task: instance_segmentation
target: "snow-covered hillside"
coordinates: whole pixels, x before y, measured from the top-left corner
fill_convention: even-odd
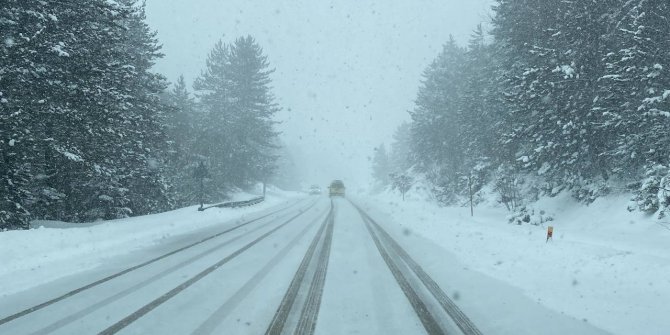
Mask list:
[[[499,280],[519,289],[528,297],[542,305],[616,334],[665,334],[670,327],[667,315],[670,310],[667,303],[670,298],[670,251],[667,246],[670,239],[670,225],[638,212],[629,212],[624,209],[631,196],[605,197],[588,206],[574,202],[568,195],[542,199],[533,207],[544,210],[554,217],[554,221],[538,225],[523,225],[509,224],[507,218],[509,214],[504,207],[493,204],[476,207],[472,218],[468,207],[440,207],[413,194],[403,202],[397,193],[385,193],[364,200],[368,207],[378,209],[375,214],[388,223],[394,222],[399,234],[416,234],[432,241],[454,255],[463,266]],[[546,242],[547,228],[550,224],[554,229],[553,240]]]

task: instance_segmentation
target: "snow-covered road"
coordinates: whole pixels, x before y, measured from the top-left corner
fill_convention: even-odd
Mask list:
[[[111,258],[102,266],[44,283],[25,291],[4,295],[0,301],[0,334],[287,334],[441,334],[445,333],[488,334],[605,334],[588,324],[545,309],[505,284],[466,269],[445,250],[427,240],[384,222],[367,206],[357,208],[352,201],[342,198],[310,197],[287,202],[243,219],[212,226],[194,233],[167,238],[159,244],[125,255]]]

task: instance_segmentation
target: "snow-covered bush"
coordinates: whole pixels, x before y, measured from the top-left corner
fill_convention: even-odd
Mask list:
[[[608,195],[612,190],[605,180],[591,180],[589,181],[580,179],[579,182],[574,184],[571,190],[573,198],[581,202],[588,204],[594,202],[597,198],[602,197]]]
[[[519,210],[508,216],[508,222],[514,224],[520,225],[524,224],[541,225],[546,222],[550,222],[554,220],[552,215],[547,214],[544,210],[538,210],[524,206],[519,208]]]
[[[522,199],[519,185],[520,183],[520,179],[512,167],[502,165],[496,171],[494,183],[495,184],[494,189],[499,196],[498,201],[503,204],[510,212],[515,210],[522,204]]]
[[[394,174],[396,173],[390,175],[391,181],[391,186],[393,190],[397,190],[401,193],[403,201],[405,200],[405,195],[411,188],[414,183],[414,178],[407,174]]]
[[[627,208],[631,211],[636,209],[649,214],[658,213],[659,218],[665,217],[670,206],[670,179],[668,167],[661,165],[656,165],[646,169],[645,178],[639,183],[631,185],[636,188],[634,197],[631,199],[634,204]]]

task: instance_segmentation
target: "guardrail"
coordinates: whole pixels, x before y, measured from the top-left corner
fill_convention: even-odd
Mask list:
[[[204,207],[200,207],[199,206],[198,211],[203,211],[207,209],[215,207],[218,208],[234,208],[245,207],[255,205],[264,201],[266,197],[262,196],[248,200],[231,202],[227,202],[211,205]]]

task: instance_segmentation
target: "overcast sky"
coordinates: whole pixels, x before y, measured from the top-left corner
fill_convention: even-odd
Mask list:
[[[327,184],[331,179],[343,179],[351,186],[365,184],[370,176],[370,159],[374,147],[382,143],[389,145],[395,128],[404,120],[410,120],[407,111],[412,109],[422,72],[434,58],[451,35],[464,46],[476,24],[488,21],[492,0],[393,0],[375,1],[353,0],[330,1],[314,0],[147,0],[148,23],[156,30],[166,56],[156,64],[156,70],[173,81],[183,73],[189,84],[204,69],[206,57],[216,41],[232,42],[237,36],[252,35],[262,47],[276,71],[273,76],[274,93],[283,110],[278,117],[281,122],[282,138],[302,167],[305,183]]]

